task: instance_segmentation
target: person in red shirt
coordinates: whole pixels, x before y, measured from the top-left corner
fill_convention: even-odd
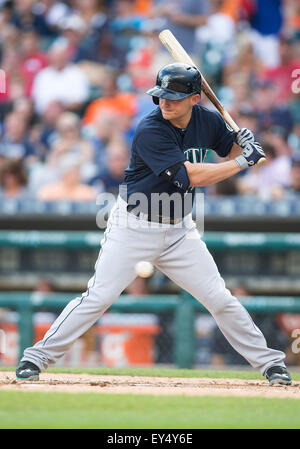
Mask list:
[[[33,83],[35,77],[40,70],[44,68],[48,65],[48,60],[46,54],[40,49],[38,36],[34,30],[31,28],[22,33],[21,44],[21,66],[20,68],[25,81],[25,92],[27,96],[30,96],[31,94]]]
[[[293,80],[292,73],[293,75],[294,70],[299,69],[300,65],[300,60],[294,57],[294,51],[293,43],[289,40],[285,38],[281,38],[279,47],[280,63],[277,67],[265,69],[262,74],[262,78],[270,81],[274,84],[275,88],[274,92],[275,92],[277,103],[283,104],[287,102],[291,99],[293,93],[291,89],[291,85]]]

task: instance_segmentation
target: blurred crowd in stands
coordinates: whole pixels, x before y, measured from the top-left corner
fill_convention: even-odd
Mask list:
[[[144,92],[155,83],[157,71],[172,60],[159,41],[158,34],[164,28],[170,28],[195,61],[199,63],[207,80],[240,127],[249,127],[262,144],[267,156],[267,163],[262,169],[255,168],[205,190],[208,195],[257,195],[264,200],[288,198],[300,194],[300,3],[296,0],[62,0],[0,0],[0,199],[13,198],[35,198],[44,201],[95,201],[97,195],[103,191],[116,193],[128,163],[130,147],[136,126],[141,118],[155,107],[151,98]],[[207,162],[219,162],[217,157],[212,151],[207,157]],[[203,93],[202,104],[208,108],[213,108]]]

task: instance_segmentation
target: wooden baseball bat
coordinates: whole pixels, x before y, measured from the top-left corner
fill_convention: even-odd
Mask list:
[[[201,75],[202,81],[202,90],[208,98],[220,113],[229,126],[235,131],[239,131],[239,127],[226,110],[217,97],[207,82],[200,70],[195,64],[191,58],[182,46],[178,41],[170,30],[166,29],[159,33],[159,38],[162,43],[170,53],[176,61],[188,64],[193,66],[197,68]],[[266,162],[266,158],[262,158],[258,161],[257,165],[261,165]]]

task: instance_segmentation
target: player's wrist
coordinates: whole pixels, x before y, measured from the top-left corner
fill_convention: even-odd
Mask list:
[[[246,159],[243,155],[238,155],[240,156],[237,156],[234,160],[240,168],[242,170],[247,169],[249,167],[248,163]]]

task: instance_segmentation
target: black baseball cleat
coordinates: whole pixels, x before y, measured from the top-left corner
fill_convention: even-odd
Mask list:
[[[271,386],[276,384],[287,385],[291,385],[292,383],[291,375],[290,374],[285,367],[279,366],[272,366],[266,370],[265,375],[266,379],[269,380],[269,385]]]
[[[36,365],[28,361],[24,361],[19,364],[19,365],[16,370],[16,378],[19,380],[39,380],[39,376],[40,370]]]

